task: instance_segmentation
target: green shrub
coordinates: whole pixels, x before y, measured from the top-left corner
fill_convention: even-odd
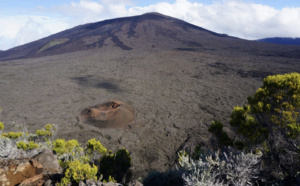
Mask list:
[[[243,135],[245,141],[246,139],[248,144],[253,144],[262,142],[267,136],[268,131],[265,127],[259,126],[259,124],[252,115],[251,112],[251,108],[248,104],[243,107],[238,107],[240,106],[234,107],[234,108],[232,112],[230,121],[230,125],[236,129],[237,133]]]
[[[71,161],[68,165],[68,167],[66,170],[64,174],[64,178],[62,180],[60,184],[62,185],[66,185],[70,183],[77,183],[81,180],[85,180],[92,179],[97,180],[97,176],[96,175],[98,171],[98,170],[97,166],[88,164],[89,163],[82,163],[78,160],[73,160],[75,161]]]
[[[39,128],[36,132],[36,135],[39,136],[50,136],[53,134],[49,131],[47,131],[43,129],[39,130]]]
[[[213,133],[217,133],[217,134],[221,133],[223,126],[223,125],[220,121],[216,120],[215,121],[214,120],[208,130],[209,132]]]
[[[39,145],[38,144],[33,142],[34,141],[30,141],[27,143],[23,141],[19,141],[18,143],[17,141],[17,148],[20,149],[24,150],[25,151],[30,150],[34,150],[32,149],[38,148]]]
[[[223,124],[219,121],[215,120],[215,122],[214,120],[208,130],[210,132],[214,134],[218,140],[218,143],[223,146],[233,146],[233,141],[228,135],[225,131],[221,130],[223,129]]]
[[[23,136],[23,133],[21,132],[10,132],[6,133],[3,133],[2,136],[7,138],[14,139],[18,139],[18,138]]]
[[[55,131],[57,129],[53,126],[55,125],[50,124],[46,124],[44,128],[45,128],[46,131],[51,131],[51,130]]]
[[[202,155],[204,152],[201,147],[203,147],[201,145],[197,145],[195,148],[194,152],[193,152],[191,157],[196,160],[197,159],[199,159]]]
[[[23,141],[19,141],[21,142],[17,142],[17,148],[19,149],[23,149],[25,152],[28,148],[27,143]]]
[[[54,131],[57,129],[53,126],[55,125],[47,124],[46,124],[44,128],[45,129],[38,130],[36,131],[36,135],[42,137],[51,137],[53,135],[53,131]]]
[[[52,150],[58,154],[59,155],[61,155],[65,153],[71,153],[77,151],[83,151],[83,150],[80,146],[77,140],[70,140],[66,142],[65,139],[57,139],[52,142]]]
[[[39,147],[40,146],[36,143],[32,141],[29,141],[28,144],[28,149],[31,150]]]
[[[117,182],[124,182],[124,179],[126,179],[125,182],[128,181],[128,177],[132,176],[131,175],[131,171],[130,173],[129,169],[131,165],[131,159],[128,151],[124,148],[123,148],[114,153],[110,152],[106,154],[101,158],[100,163],[100,171],[99,173],[103,175],[103,179],[108,180],[110,175],[111,176],[115,178]]]
[[[87,149],[89,154],[93,154],[91,153],[95,151],[100,153],[102,154],[106,154],[107,150],[101,143],[100,141],[95,139],[95,138],[88,140],[87,145]]]
[[[242,140],[244,144],[240,143],[238,146],[246,145],[251,150],[258,148],[263,151],[265,161],[270,161],[266,164],[272,164],[273,168],[274,171],[281,172],[282,175],[288,175],[290,178],[300,176],[300,171],[299,167],[300,161],[299,141],[300,139],[300,73],[291,73],[289,74],[269,76],[263,80],[263,86],[256,91],[254,95],[248,97],[248,104],[242,107],[234,107],[231,117],[230,124]],[[279,170],[274,170],[275,166]],[[266,172],[270,172],[268,169]]]
[[[118,182],[113,178],[115,177],[109,176],[108,180],[107,182],[104,178],[102,181],[104,183],[110,182],[114,183]]]
[[[1,132],[4,128],[4,125],[1,121],[0,123],[0,130]]]

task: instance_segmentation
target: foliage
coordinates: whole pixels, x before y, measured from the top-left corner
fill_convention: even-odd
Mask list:
[[[80,150],[80,148],[79,144],[77,140],[73,140],[65,141],[65,139],[57,139],[52,142],[52,150],[58,154],[58,155],[62,155],[66,153],[71,153],[76,150]]]
[[[225,131],[221,130],[223,129],[223,124],[219,121],[215,120],[215,122],[214,120],[208,130],[210,132],[214,134],[217,138],[220,145],[225,146],[233,146],[233,141],[228,135]]]
[[[130,176],[129,167],[130,169],[131,163],[131,159],[128,151],[124,148],[123,148],[114,153],[110,152],[106,154],[101,158],[100,163],[100,174],[104,175],[103,176],[103,179],[108,180],[109,176],[113,176],[117,181],[118,182],[123,182],[124,178],[126,179],[126,176]]]
[[[17,148],[19,149],[23,149],[25,151],[30,150],[34,150],[32,149],[38,148],[39,145],[36,143],[32,141],[30,141],[27,143],[23,141],[19,141],[18,143],[17,141]]]
[[[29,150],[32,150],[39,147],[40,146],[36,143],[32,141],[29,141],[27,145]]]
[[[61,185],[66,185],[73,182],[77,183],[81,180],[93,179],[97,180],[97,176],[96,175],[98,171],[97,165],[96,167],[95,165],[91,166],[91,165],[87,163],[83,163],[78,160],[74,160],[68,164],[68,167],[65,172],[64,177],[62,180]]]
[[[47,141],[48,141],[50,137],[52,137],[54,132],[56,129],[54,125],[50,124],[46,124],[44,128],[40,130],[39,128],[36,132],[36,135],[39,137],[44,137],[44,140]]]
[[[18,139],[18,138],[23,136],[23,133],[21,132],[10,132],[6,133],[3,133],[2,136],[7,138],[14,139]]]
[[[264,127],[260,127],[259,124],[251,114],[251,109],[249,105],[245,105],[244,107],[240,107],[238,106],[234,107],[232,114],[231,113],[230,125],[234,127],[238,133],[243,135],[243,140],[247,141],[248,144],[254,144],[262,142],[267,136],[268,132],[268,130]]]
[[[87,145],[87,146],[88,153],[93,153],[91,152],[96,151],[102,154],[106,154],[107,150],[101,143],[100,141],[95,139],[95,138],[88,140]]]
[[[123,181],[125,176],[131,175],[129,169],[131,165],[131,159],[127,150],[123,148],[115,153],[106,154],[108,150],[102,145],[100,141],[95,139],[89,139],[85,147],[81,147],[78,141],[73,139],[68,141],[64,139],[58,139],[51,141],[46,139],[46,143],[58,156],[58,160],[60,164],[64,169],[63,173],[64,177],[60,181],[59,185],[75,184],[82,180],[93,179],[97,180],[97,174],[102,178],[100,171],[98,171],[99,164],[106,165],[107,171],[102,168],[102,172],[104,172],[105,180],[112,182],[119,180]],[[15,152],[22,152],[17,149],[21,149],[25,151],[31,150],[42,146],[45,142],[36,143],[36,140],[51,137],[56,129],[55,129],[54,125],[47,124],[43,129],[36,131],[36,134],[30,134],[27,132],[13,132],[3,133],[0,139],[0,157],[10,157]],[[97,154],[100,154],[104,157],[100,160],[96,160]],[[7,151],[9,145],[12,150]],[[106,172],[112,173],[107,176]],[[22,140],[17,141],[22,136]],[[98,163],[95,166],[94,162]],[[106,159],[109,162],[105,162]]]
[[[1,121],[0,123],[0,130],[1,132],[4,128],[4,125]]]
[[[197,145],[195,148],[195,149],[191,156],[192,159],[199,159],[202,155],[204,152],[201,147],[201,145]]]
[[[258,169],[257,164],[259,163],[260,155],[256,155],[251,153],[247,154],[227,148],[221,153],[217,152],[213,153],[207,152],[208,153],[203,153],[199,159],[193,159],[188,155],[183,156],[179,154],[180,161],[179,162],[183,172],[183,176],[182,176],[185,181],[185,185],[190,185],[192,186],[197,185],[201,186],[208,185],[252,185],[252,181],[256,178],[255,177],[258,173]]]
[[[298,138],[300,134],[300,123],[299,119],[300,101],[300,74],[296,73],[292,73],[290,74],[270,76],[264,79],[263,84],[261,88],[257,90],[253,97],[248,97],[248,102],[251,107],[251,111],[261,126],[264,127],[270,128],[270,124],[278,130],[282,130],[284,134],[291,138]]]
[[[117,181],[113,178],[115,177],[109,176],[108,181],[107,181],[103,179],[102,182],[105,183],[109,182],[116,183]]]
[[[254,146],[261,145],[262,149],[265,153],[267,159],[271,159],[274,163],[279,164],[278,168],[283,170],[281,171],[290,176],[295,176],[299,175],[300,151],[300,147],[299,143],[300,139],[300,73],[292,73],[289,74],[269,76],[263,80],[263,86],[257,90],[254,95],[248,97],[248,105],[241,107],[235,107],[231,115],[230,125],[233,127],[250,149]]]

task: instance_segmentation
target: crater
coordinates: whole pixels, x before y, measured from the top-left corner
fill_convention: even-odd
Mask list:
[[[125,126],[135,118],[135,112],[133,107],[128,104],[124,103],[120,101],[107,101],[107,102],[86,108],[85,109],[81,111],[80,116],[81,120],[85,123],[99,128],[114,128],[121,127]]]

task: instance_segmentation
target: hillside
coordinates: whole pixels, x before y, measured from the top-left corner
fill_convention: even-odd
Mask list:
[[[211,147],[210,134],[207,129],[213,120],[218,119],[227,124],[233,106],[245,104],[247,96],[253,94],[262,84],[262,79],[269,75],[300,71],[300,46],[285,46],[244,40],[213,32],[171,17],[155,13],[149,13],[138,16],[114,19],[79,26],[24,45],[0,53],[0,105],[2,111],[0,120],[4,122],[7,130],[13,129],[14,124],[26,124],[29,131],[34,131],[41,128],[48,123],[56,124],[59,128],[57,136],[68,139],[75,138],[82,142],[94,137],[100,140],[105,147],[113,150],[125,147],[131,154],[133,165],[133,178],[146,175],[149,170],[166,170],[176,162],[176,153],[183,148],[193,148],[197,145]],[[127,122],[117,123],[124,118]]]
[[[258,40],[258,41],[263,42],[276,44],[291,45],[300,45],[300,38],[286,38],[277,37],[273,38],[266,38]]]

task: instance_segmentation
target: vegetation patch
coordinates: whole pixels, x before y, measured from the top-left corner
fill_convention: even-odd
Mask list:
[[[37,53],[39,53],[45,50],[60,44],[62,44],[68,41],[70,39],[66,38],[62,38],[58,39],[55,39],[49,42],[40,49]]]

